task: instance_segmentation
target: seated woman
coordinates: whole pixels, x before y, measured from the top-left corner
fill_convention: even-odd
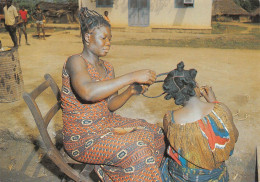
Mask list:
[[[195,78],[197,73],[196,69],[184,70],[184,62],[180,62],[175,70],[169,73],[164,81],[163,88],[166,93],[165,99],[168,100],[172,98],[175,100],[175,104],[182,106],[180,109],[169,111],[165,114],[163,123],[164,125],[164,129],[170,145],[167,150],[169,157],[166,159],[162,168],[163,181],[228,181],[229,178],[225,162],[233,152],[235,144],[238,138],[238,131],[233,122],[232,115],[228,107],[223,104],[216,101],[215,95],[210,87],[206,86],[200,89],[196,83]],[[206,103],[200,100],[201,94],[207,101]]]
[[[62,75],[62,95],[63,127],[64,147],[68,154],[74,159],[81,162],[95,164],[95,170],[102,181],[161,181],[161,176],[159,168],[165,149],[164,137],[162,129],[156,125],[150,124],[144,120],[140,119],[131,119],[123,117],[114,113],[118,109],[123,106],[131,96],[142,93],[147,89],[147,85],[152,84],[156,78],[155,72],[151,70],[141,70],[126,74],[115,78],[113,67],[109,62],[99,59],[108,53],[110,48],[111,34],[110,24],[101,15],[94,11],[82,8],[79,15],[81,26],[83,49],[82,53],[74,55],[68,58],[64,65]],[[139,88],[139,93],[134,83],[138,83],[143,86]],[[120,94],[116,93],[124,87],[128,87]]]

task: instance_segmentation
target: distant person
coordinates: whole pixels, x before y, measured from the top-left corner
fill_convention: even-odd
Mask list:
[[[110,19],[108,17],[108,11],[104,11],[104,18],[110,25]]]
[[[21,14],[21,19],[22,19],[24,23],[23,22],[25,30],[26,30],[26,27],[28,19],[27,18],[28,14],[27,9],[26,11],[23,5],[22,7],[19,11],[20,16]]]
[[[21,45],[21,41],[22,31],[25,36],[26,44],[27,45],[31,45],[28,43],[28,39],[26,30],[25,26],[26,28],[25,24],[24,20],[23,20],[21,15],[19,15],[18,20],[17,27],[19,38],[19,45]]]
[[[32,18],[35,22],[36,21],[38,35],[39,39],[41,38],[40,35],[40,29],[42,29],[43,37],[44,41],[45,39],[45,32],[44,27],[45,17],[41,9],[40,10],[40,5],[38,5],[40,4],[36,5],[36,9],[32,16]]]
[[[0,51],[3,51],[1,39],[0,42]]]
[[[18,47],[17,41],[16,30],[18,15],[16,8],[12,5],[12,0],[7,0],[6,2],[6,6],[4,8],[5,23],[5,27],[7,31],[8,31],[11,38],[13,42],[14,46],[14,47]]]

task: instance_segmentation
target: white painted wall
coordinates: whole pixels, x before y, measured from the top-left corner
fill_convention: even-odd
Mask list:
[[[206,0],[194,0],[194,6],[192,7],[179,7],[178,9],[178,1],[176,0],[151,0],[150,11],[150,23],[151,27],[169,27],[173,26],[196,27],[211,27],[211,19],[212,5],[212,1]]]
[[[212,1],[210,0],[194,0],[194,7],[178,7],[179,3],[184,0],[150,0],[150,27],[163,28],[185,28],[198,29],[211,28],[211,23]],[[79,6],[86,7],[95,10],[99,13],[103,15],[103,11],[108,11],[112,26],[117,27],[128,27],[128,0],[114,0],[114,3],[113,7],[108,7],[104,8],[96,7],[96,0],[79,0]]]

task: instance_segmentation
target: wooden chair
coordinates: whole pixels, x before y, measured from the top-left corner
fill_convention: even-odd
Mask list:
[[[83,164],[70,158],[66,153],[63,148],[59,151],[53,143],[47,130],[47,128],[51,120],[60,109],[61,109],[60,90],[59,88],[49,73],[44,75],[45,81],[42,83],[30,93],[24,93],[23,96],[24,100],[28,106],[32,114],[38,128],[44,144],[45,144],[47,151],[46,151],[48,156],[60,169],[64,173],[73,180],[77,182],[88,182],[93,181],[89,175],[93,170],[95,166],[88,164],[84,164],[85,165],[84,169],[82,171],[78,171],[72,168],[69,164]],[[49,110],[45,116],[43,117],[41,112],[35,100],[35,99],[50,86],[57,100],[53,107]]]

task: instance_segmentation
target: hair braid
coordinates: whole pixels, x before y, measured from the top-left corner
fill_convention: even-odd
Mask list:
[[[96,28],[98,28],[102,26],[106,26],[111,27],[109,23],[104,19],[102,15],[93,10],[90,10],[86,7],[84,7],[80,9],[79,14],[79,19],[81,27],[82,40],[84,44],[84,36],[86,33],[90,33]]]
[[[185,101],[189,101],[190,97],[195,95],[195,93],[194,89],[196,86],[195,78],[197,73],[196,69],[184,70],[184,64],[185,63],[181,62],[177,64],[177,69],[175,69],[168,74],[164,81],[163,88],[163,89],[167,94],[165,97],[166,101],[172,98],[175,100],[175,104],[178,105],[183,105]]]

